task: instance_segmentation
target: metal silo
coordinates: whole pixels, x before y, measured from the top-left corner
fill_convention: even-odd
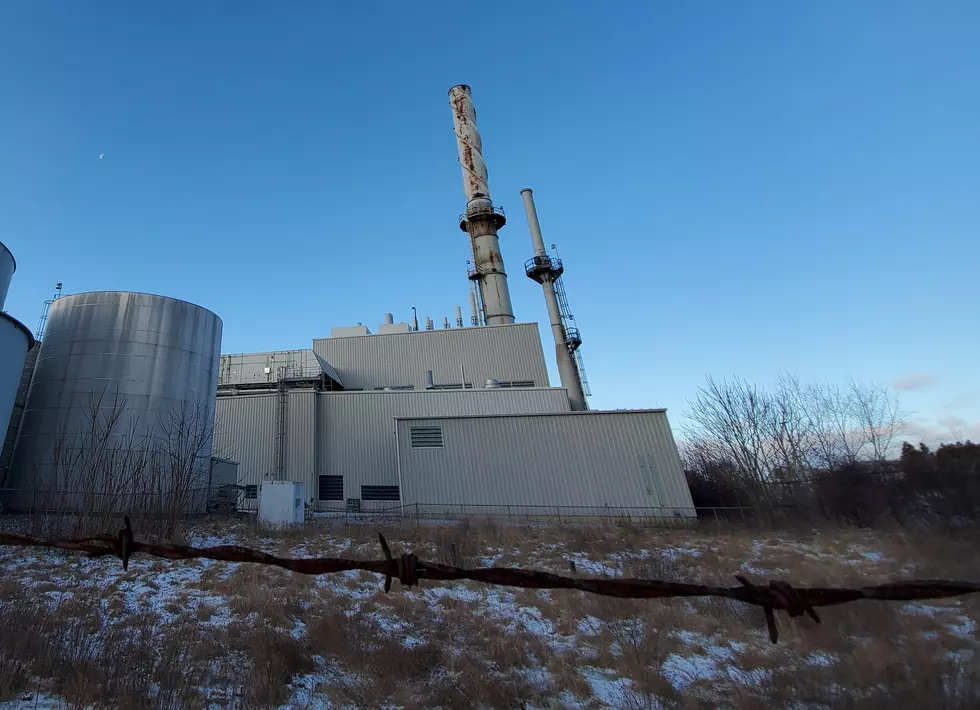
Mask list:
[[[0,484],[3,483],[9,446],[7,440],[16,428],[16,421],[11,426],[11,417],[24,370],[27,354],[36,343],[28,327],[5,312],[0,312],[0,432],[3,450],[0,454]],[[2,310],[16,265],[15,259],[7,247],[0,242],[0,311]]]
[[[217,315],[199,306],[172,298],[132,292],[91,292],[60,297],[52,304],[41,344],[7,486],[9,505],[20,508],[141,512],[171,506],[200,508],[212,451],[211,439],[218,377],[222,323]]]
[[[0,242],[0,311],[4,310],[5,301],[13,275],[16,269],[16,262],[10,250]]]

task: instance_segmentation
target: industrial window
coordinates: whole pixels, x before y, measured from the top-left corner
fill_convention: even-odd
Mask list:
[[[361,499],[371,501],[400,501],[399,487],[397,485],[393,486],[387,485],[361,485]]]
[[[319,476],[318,499],[322,501],[344,501],[343,476],[321,475]]]
[[[423,426],[421,427],[412,427],[410,431],[411,445],[412,448],[443,448],[442,428],[438,426]]]
[[[258,487],[257,485],[246,485],[245,488],[245,494],[244,496],[246,500],[253,499],[257,499]]]

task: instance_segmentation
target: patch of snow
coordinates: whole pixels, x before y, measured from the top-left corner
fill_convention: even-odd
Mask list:
[[[910,602],[899,608],[903,613],[927,616],[934,618],[939,614],[947,612],[955,611],[955,609],[947,606],[932,604],[928,604],[920,602]]]
[[[950,624],[946,627],[950,633],[958,637],[966,639],[972,639],[976,628],[976,622],[969,618],[961,615],[959,618],[960,619],[959,623]]]
[[[485,596],[478,591],[462,586],[456,586],[454,587],[427,587],[422,590],[421,594],[425,599],[431,608],[438,609],[437,603],[441,598],[446,597],[469,603],[475,603]]]
[[[522,606],[517,609],[516,618],[527,632],[540,636],[552,636],[555,634],[554,625],[548,620],[544,619],[541,610],[536,607],[526,606]]]
[[[726,674],[732,677],[732,671],[736,670],[741,676],[748,678],[754,674],[732,669],[732,662],[736,654],[736,648],[713,645],[708,645],[706,654],[692,654],[685,656],[675,653],[670,654],[661,666],[661,673],[677,691],[682,692],[697,680],[717,678],[723,666],[726,670]]]
[[[830,667],[836,663],[836,659],[833,655],[823,652],[815,652],[810,654],[805,658],[805,662],[809,665],[813,666]]]
[[[762,669],[744,670],[734,665],[730,665],[725,669],[725,673],[729,680],[743,686],[760,686],[766,681],[770,680],[773,675],[773,671],[766,669]]]
[[[615,671],[587,667],[581,670],[582,674],[591,687],[593,697],[599,702],[610,708],[617,708],[622,707],[623,696],[632,691],[632,682],[628,679],[609,677],[616,675]]]
[[[552,682],[552,677],[547,668],[537,667],[525,667],[519,671],[528,683],[539,689],[545,689],[551,686]]]
[[[683,642],[687,645],[708,645],[711,643],[707,641],[707,637],[703,634],[681,630],[675,632],[675,635]]]
[[[973,650],[969,649],[962,649],[957,651],[949,651],[944,654],[945,659],[961,663],[970,662],[974,656]]]
[[[560,704],[558,707],[565,708],[571,710],[582,710],[586,707],[580,698],[570,691],[565,690],[560,693],[558,697]],[[527,710],[531,710],[530,705]],[[541,708],[541,710],[545,710],[545,708]]]
[[[684,556],[698,557],[702,555],[702,551],[696,548],[684,547],[676,547],[672,548],[667,548],[659,550],[660,555],[662,558],[674,561]]]
[[[568,560],[575,563],[576,569],[576,573],[583,574],[590,576],[607,577],[617,577],[621,575],[619,569],[610,566],[601,562],[591,560],[583,553],[569,553],[567,556]]]
[[[595,636],[599,635],[603,626],[603,622],[594,616],[587,616],[579,620],[577,627],[577,633],[587,636]]]
[[[317,589],[326,590],[334,594],[360,600],[366,599],[375,596],[383,587],[383,578],[372,575],[372,580],[361,579],[361,572],[356,570],[348,570],[348,571],[331,574],[317,575],[316,580]],[[351,587],[346,584],[351,580],[356,580],[358,585]]]
[[[69,706],[67,701],[63,698],[43,693],[29,693],[20,693],[17,699],[0,702],[0,710],[61,710]]]
[[[318,655],[312,658],[316,663],[318,668],[317,672],[294,677],[289,684],[291,695],[289,702],[280,706],[278,710],[289,710],[293,708],[303,708],[325,710],[335,707],[328,699],[317,694],[317,686],[326,685],[348,684],[353,680],[343,673],[333,664],[328,665],[322,657]]]

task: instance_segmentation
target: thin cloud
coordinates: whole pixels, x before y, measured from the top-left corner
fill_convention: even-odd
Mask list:
[[[933,373],[921,372],[919,373],[912,373],[896,379],[891,382],[891,387],[898,391],[909,391],[920,390],[932,386],[937,383],[937,378]]]
[[[933,447],[946,443],[969,440],[976,442],[980,441],[980,423],[970,423],[958,417],[944,417],[935,424],[920,420],[914,420],[909,422],[900,438],[914,444],[921,442]]]
[[[980,403],[980,390],[974,390],[974,391],[963,394],[947,404],[945,408],[948,409],[958,409],[971,406]]]

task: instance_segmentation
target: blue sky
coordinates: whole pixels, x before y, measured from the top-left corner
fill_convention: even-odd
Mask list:
[[[980,439],[980,378],[977,374],[980,239],[980,3],[967,2],[501,3],[86,3],[33,0],[0,4],[0,236],[19,260],[6,309],[32,327],[57,280],[70,292],[113,289],[160,293],[197,302],[223,317],[225,353],[300,348],[337,325],[380,323],[385,310],[407,320],[412,305],[438,321],[466,303],[468,242],[454,221],[464,205],[447,92],[456,82],[472,85],[494,199],[512,218],[500,234],[518,320],[547,320],[539,287],[520,272],[531,251],[518,190],[533,186],[546,241],[557,243],[566,264],[566,288],[581,330],[595,408],[667,406],[675,425],[706,374],[738,375],[763,384],[784,369],[803,377],[893,382],[924,436],[963,433]],[[554,382],[549,331],[542,330]]]

